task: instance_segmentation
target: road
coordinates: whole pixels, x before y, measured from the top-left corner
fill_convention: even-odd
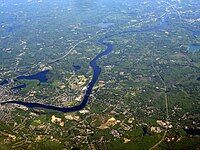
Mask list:
[[[168,103],[167,88],[166,84],[163,77],[162,77],[158,71],[155,67],[153,61],[152,62],[152,67],[153,69],[159,77],[163,85],[164,89],[164,97],[165,105],[166,117],[166,121],[169,121],[169,112]],[[167,134],[168,129],[166,127],[166,129],[160,141],[159,141],[154,145],[149,149],[152,150],[156,148],[158,146],[164,141]]]

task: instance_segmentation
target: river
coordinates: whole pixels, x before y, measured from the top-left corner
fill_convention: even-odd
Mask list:
[[[110,35],[106,35],[106,36],[98,40],[98,44],[99,43],[107,48],[101,52],[94,58],[90,61],[90,67],[91,67],[93,71],[93,75],[91,80],[88,85],[82,101],[79,105],[74,106],[70,107],[61,107],[45,104],[30,102],[26,102],[22,101],[14,100],[9,101],[1,102],[1,105],[8,104],[8,103],[17,104],[25,106],[29,108],[41,108],[54,110],[59,111],[64,113],[68,112],[72,112],[82,110],[86,105],[89,99],[89,97],[92,92],[92,90],[99,77],[101,73],[101,66],[100,68],[97,64],[97,61],[102,57],[111,53],[113,49],[113,44],[108,42],[105,42],[105,40],[111,38],[111,37],[123,34],[133,33],[146,32],[151,31],[157,29],[158,29],[162,26],[157,26],[155,27],[148,27],[144,29],[133,30],[125,31],[120,32],[115,34]],[[24,78],[29,78],[29,76],[23,76],[19,78],[21,78],[26,79]]]

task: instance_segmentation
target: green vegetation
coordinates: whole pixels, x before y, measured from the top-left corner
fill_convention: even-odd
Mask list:
[[[200,51],[190,52],[188,47],[192,44],[200,44],[199,29],[199,1],[194,0],[168,1],[153,0],[149,1],[133,0],[105,0],[101,1],[87,0],[62,0],[28,1],[20,0],[11,5],[8,1],[0,2],[0,82],[9,78],[9,84],[0,87],[0,101],[15,100],[34,102],[62,107],[70,107],[80,103],[85,93],[85,89],[91,80],[93,72],[89,64],[94,57],[105,49],[105,45],[100,44],[99,39],[108,37],[103,40],[113,45],[113,51],[108,55],[101,58],[97,63],[101,69],[101,74],[95,85],[87,105],[82,112],[62,113],[40,108],[28,109],[22,106],[9,104],[0,107],[0,150],[14,149],[57,150],[77,148],[84,150],[93,149],[124,150],[149,149],[155,146],[155,149],[200,149],[199,127],[196,134],[190,135],[186,133],[184,129],[197,129],[200,125],[200,109],[199,105],[200,97],[200,82],[196,79],[200,77]],[[31,75],[46,69],[50,70],[47,75],[48,81],[42,84],[37,80],[15,80],[19,75]],[[27,87],[20,90],[10,90],[14,87],[25,83]],[[75,71],[73,65],[79,65],[80,69]]]

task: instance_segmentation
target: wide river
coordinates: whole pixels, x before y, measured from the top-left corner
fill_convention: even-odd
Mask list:
[[[149,28],[134,30],[125,31],[110,35],[108,35],[98,40],[98,42],[106,47],[104,51],[100,52],[97,56],[90,61],[90,65],[93,71],[93,75],[91,80],[88,85],[82,101],[79,105],[74,106],[70,107],[61,107],[45,104],[39,103],[27,102],[15,100],[1,102],[1,105],[8,104],[8,103],[17,104],[25,106],[29,108],[41,108],[54,110],[66,113],[67,112],[72,112],[82,110],[86,105],[89,99],[89,97],[92,92],[93,88],[99,77],[101,72],[101,68],[97,65],[97,61],[102,57],[112,52],[113,48],[113,44],[110,43],[105,41],[105,40],[110,38],[111,37],[123,34],[135,33],[152,31],[161,27],[161,25],[153,28]]]

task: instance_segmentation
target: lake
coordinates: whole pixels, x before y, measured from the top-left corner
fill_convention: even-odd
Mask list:
[[[189,53],[190,52],[196,52],[200,50],[200,44],[190,44],[187,49]]]

